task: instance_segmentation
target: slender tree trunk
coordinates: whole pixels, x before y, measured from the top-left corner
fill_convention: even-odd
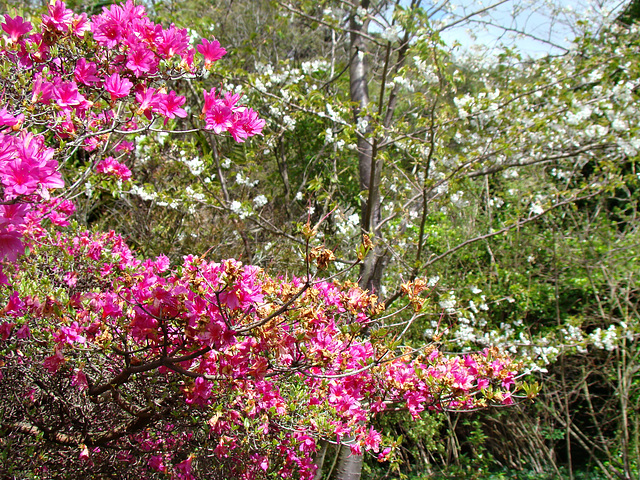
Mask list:
[[[363,455],[352,455],[349,444],[345,443],[340,448],[338,464],[336,475],[336,480],[360,480],[362,471],[363,461]]]
[[[365,47],[363,34],[367,33],[369,21],[353,12],[350,21],[350,55],[351,59],[350,70],[350,97],[355,106],[354,115],[358,132],[358,155],[360,188],[367,196],[367,201],[362,204],[361,225],[363,231],[369,233],[375,224],[376,212],[379,220],[380,215],[379,182],[380,175],[374,161],[374,145],[371,140],[371,117],[366,112],[370,104],[368,85],[369,78],[365,58]],[[348,441],[340,447],[336,477],[337,480],[359,480],[361,476],[363,460],[362,455],[352,455]],[[360,287],[372,289],[376,287],[372,283],[375,271],[376,257],[375,252],[371,252],[364,261],[361,271]],[[366,11],[369,6],[369,0],[361,0],[360,7]]]
[[[328,442],[324,441],[320,441],[320,449],[316,454],[314,459],[314,463],[317,468],[316,472],[314,476],[314,480],[321,480],[324,472],[323,469],[327,451],[328,447]]]
[[[369,74],[365,59],[365,40],[363,35],[367,34],[369,19],[359,17],[354,11],[350,20],[350,55],[351,59],[350,70],[350,97],[354,105],[354,119],[357,125],[358,137],[357,143],[360,190],[367,196],[361,207],[361,225],[363,232],[375,237],[375,226],[380,222],[380,200],[379,191],[381,167],[380,162],[376,160],[376,146],[373,138],[371,124],[371,117],[367,112],[370,106],[369,89],[368,90]],[[360,286],[371,290],[379,290],[382,268],[379,248],[375,248],[364,261],[360,273],[361,277]],[[361,0],[360,8],[366,11],[369,6],[369,0]]]

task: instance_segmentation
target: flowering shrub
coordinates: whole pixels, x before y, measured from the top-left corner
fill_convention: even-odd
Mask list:
[[[32,34],[33,26],[21,17],[12,18],[6,15],[2,28],[7,34],[2,39],[1,59],[6,68],[1,80],[3,91],[0,126],[10,127],[0,134],[0,159],[4,206],[0,223],[0,256],[13,261],[21,251],[20,231],[25,228],[31,206],[49,199],[49,189],[61,189],[64,185],[57,160],[67,161],[79,149],[94,153],[96,172],[128,180],[132,173],[112,157],[102,158],[103,154],[124,144],[122,136],[148,130],[159,117],[167,124],[170,119],[187,117],[187,113],[182,107],[186,99],[172,90],[166,91],[166,82],[195,75],[226,53],[215,40],[198,45],[197,50],[204,56],[204,68],[189,43],[186,29],[164,28],[151,22],[142,7],[130,1],[123,6],[113,5],[90,20],[67,9],[62,1],[57,1],[42,18],[41,31]],[[261,132],[264,123],[254,111],[239,104],[240,95],[217,96],[214,90],[205,93],[205,105],[201,116],[207,120],[204,128],[220,133],[228,132],[239,142]],[[56,209],[51,206],[42,218],[32,218],[37,224]]]
[[[92,172],[129,182],[133,172],[115,156],[132,148],[125,137],[186,116],[185,98],[166,88],[166,81],[198,75],[226,53],[215,39],[190,48],[186,30],[152,24],[141,5],[113,5],[91,19],[70,12],[60,0],[51,5],[36,27],[20,17],[4,16],[0,55],[3,88],[0,141],[2,200],[0,207],[1,308],[0,327],[0,428],[3,432],[0,449],[10,448],[12,458],[0,468],[0,473],[71,477],[109,475],[124,465],[128,476],[194,478],[199,475],[256,479],[275,471],[284,477],[313,478],[313,457],[320,440],[348,441],[354,456],[373,451],[382,461],[393,457],[393,445],[371,426],[372,417],[388,409],[406,408],[415,419],[426,409],[470,409],[513,402],[518,365],[496,349],[463,356],[444,356],[434,344],[414,351],[402,346],[402,338],[419,313],[429,283],[418,279],[402,287],[416,313],[398,327],[383,327],[383,304],[355,284],[324,281],[311,274],[335,258],[323,247],[308,248],[309,273],[302,278],[274,277],[256,267],[230,259],[216,264],[202,256],[187,256],[181,265],[172,266],[167,257],[139,260],[118,234],[65,230],[75,207],[69,199]],[[240,105],[240,96],[211,91],[205,93],[201,128],[231,135],[238,143],[261,132],[264,123],[253,110]],[[82,149],[89,163],[79,170],[62,169]]]

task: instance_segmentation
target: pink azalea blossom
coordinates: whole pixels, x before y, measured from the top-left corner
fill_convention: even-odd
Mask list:
[[[60,367],[65,361],[64,354],[63,356],[62,349],[57,345],[54,355],[50,356],[45,359],[43,363],[43,367],[52,374],[56,374]]]
[[[159,102],[159,107],[161,114],[165,116],[168,119],[177,117],[184,118],[187,116],[187,112],[180,107],[184,104],[186,100],[184,96],[178,96],[175,91],[171,90],[169,93],[161,96]],[[168,122],[165,118],[165,124]]]
[[[128,167],[114,159],[114,158],[110,156],[99,162],[96,166],[96,172],[101,173],[107,175],[111,175],[116,177],[124,181],[130,180],[132,176],[132,173]]]
[[[142,45],[137,45],[131,49],[127,57],[126,67],[130,70],[138,77],[145,74],[154,73],[157,63],[157,61],[153,53]]]
[[[133,152],[135,149],[135,144],[132,142],[126,141],[122,141],[116,146],[114,150],[117,152],[123,151],[124,152]]]
[[[0,126],[9,126],[14,127],[12,126],[20,125],[24,120],[24,114],[20,114],[16,116],[9,113],[6,107],[3,107],[0,111]]]
[[[161,94],[157,93],[155,89],[150,87],[148,88],[142,87],[136,91],[135,98],[139,105],[137,112],[138,115],[143,114],[150,120],[152,119],[152,113],[160,110]]]
[[[49,30],[64,33],[68,31],[74,18],[74,12],[68,9],[67,8],[62,0],[58,0],[54,3],[49,5],[48,11],[48,15],[43,15],[42,18],[43,23]]]
[[[97,70],[96,64],[92,62],[87,62],[86,58],[80,58],[76,64],[76,67],[74,73],[74,77],[78,83],[86,85],[91,85],[99,82],[101,80],[96,76]]]
[[[122,98],[128,96],[134,84],[127,79],[122,79],[118,73],[114,73],[105,80],[104,86],[106,90],[110,93],[112,101],[114,101],[119,98]]]
[[[73,322],[70,326],[62,326],[54,336],[54,340],[59,344],[65,344],[72,345],[75,343],[86,343],[86,338],[79,334],[80,328],[77,322]]]
[[[91,26],[86,14],[82,13],[83,14],[75,14],[72,23],[72,30],[73,34],[79,38],[81,38],[84,36],[85,32],[90,31]]]
[[[61,107],[77,106],[86,101],[85,97],[79,93],[76,83],[72,81],[70,82],[64,82],[54,88],[53,97],[58,105]]]
[[[158,52],[165,58],[170,58],[176,55],[180,55],[187,51],[189,47],[189,41],[187,31],[186,29],[178,29],[173,25],[168,29],[163,30],[161,40],[158,46]]]
[[[224,56],[228,52],[223,48],[222,48],[219,42],[214,38],[211,42],[206,39],[202,39],[202,43],[197,46],[197,51],[203,55],[205,60],[205,67],[211,67],[212,63],[218,60]]]
[[[12,18],[8,15],[4,14],[5,22],[1,24],[3,29],[9,36],[9,41],[13,43],[18,41],[20,37],[26,34],[32,30],[32,24],[19,16]]]
[[[12,330],[15,325],[14,323],[4,322],[0,325],[0,339],[4,341],[5,341],[10,337]]]

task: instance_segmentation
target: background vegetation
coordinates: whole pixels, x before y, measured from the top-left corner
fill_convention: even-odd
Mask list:
[[[446,334],[448,351],[473,351],[494,344],[513,351],[543,388],[536,401],[502,411],[426,414],[417,423],[404,411],[380,419],[380,426],[400,441],[404,463],[391,466],[369,458],[363,468],[363,478],[577,478],[640,479],[640,327],[639,294],[640,250],[638,198],[640,42],[635,3],[614,15],[570,18],[567,11],[551,11],[569,18],[576,39],[563,53],[532,59],[511,49],[476,56],[441,40],[447,26],[464,18],[474,29],[490,18],[462,13],[446,2],[334,1],[158,0],[146,2],[156,21],[185,27],[202,36],[214,35],[230,53],[202,85],[181,79],[180,91],[195,92],[188,100],[191,111],[201,111],[200,87],[242,88],[249,96],[244,99],[268,121],[263,137],[243,144],[199,133],[175,138],[152,133],[134,138],[136,149],[126,160],[137,181],[125,183],[98,178],[77,200],[79,222],[93,228],[115,228],[143,255],[167,254],[172,260],[207,250],[212,258],[238,257],[249,263],[294,273],[304,266],[300,230],[307,220],[318,224],[321,238],[343,263],[353,258],[363,232],[371,234],[376,248],[352,279],[376,292],[390,305],[397,301],[400,282],[426,275],[433,287],[424,315],[410,333],[413,346]],[[39,11],[37,3],[4,1],[6,11],[26,15]],[[97,12],[104,3],[67,2],[76,11]],[[324,477],[335,476],[332,459],[325,461]]]

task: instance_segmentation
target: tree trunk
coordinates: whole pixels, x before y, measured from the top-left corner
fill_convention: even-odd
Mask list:
[[[354,114],[358,132],[358,154],[360,189],[367,194],[368,200],[363,203],[361,212],[361,227],[364,232],[371,233],[377,222],[373,219],[380,216],[379,182],[380,175],[374,161],[374,146],[371,140],[371,118],[369,114],[362,115],[370,105],[368,86],[368,73],[365,61],[364,39],[362,35],[367,33],[369,19],[359,17],[354,10],[350,19],[350,55],[351,59],[350,70],[350,98],[355,105]],[[363,461],[362,455],[352,455],[348,441],[340,447],[336,480],[360,480]],[[372,283],[374,276],[376,259],[375,250],[365,258],[361,271],[360,287],[373,289],[377,286]],[[369,0],[361,0],[360,7],[366,11],[369,6]]]
[[[324,472],[323,469],[327,451],[328,447],[328,442],[320,440],[320,449],[316,454],[314,458],[314,463],[317,467],[316,472],[314,476],[314,480],[321,480]]]
[[[338,464],[336,476],[336,480],[360,480],[363,463],[363,455],[353,455],[350,448],[349,444],[345,443],[340,448]]]
[[[375,237],[375,226],[380,222],[380,200],[379,191],[381,167],[380,162],[376,161],[375,142],[372,137],[371,116],[366,112],[370,105],[368,85],[369,77],[368,70],[365,60],[365,48],[363,35],[367,34],[369,21],[359,17],[354,11],[350,20],[350,55],[351,59],[350,70],[350,97],[354,105],[354,119],[357,125],[358,137],[357,141],[360,190],[365,194],[367,199],[361,205],[361,226],[363,232],[368,233],[371,237]],[[373,291],[379,290],[382,267],[378,249],[374,249],[364,261],[360,273],[361,277],[360,286]],[[369,0],[362,0],[360,7],[366,11],[369,6]]]

